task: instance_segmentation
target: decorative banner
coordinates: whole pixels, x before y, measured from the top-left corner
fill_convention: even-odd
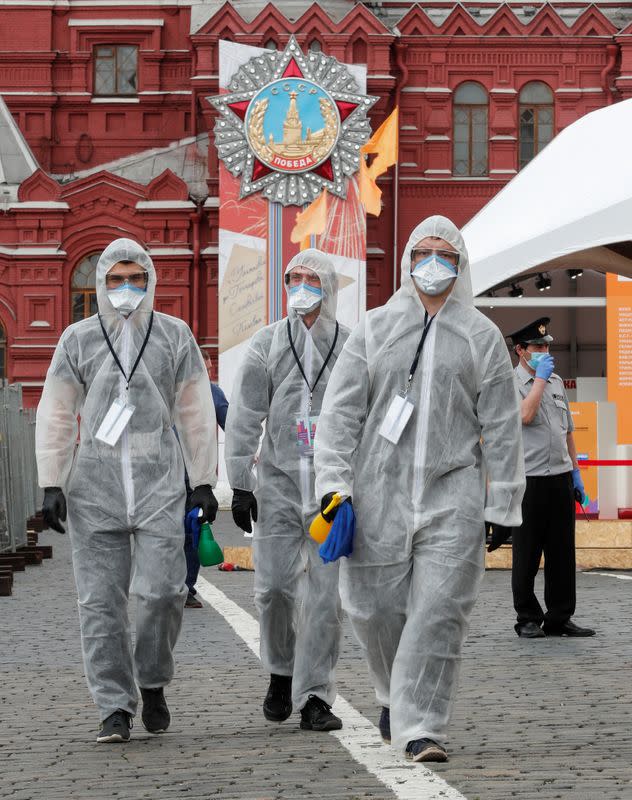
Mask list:
[[[370,137],[370,126],[366,114],[377,98],[365,96],[366,67],[343,64],[321,53],[303,54],[293,37],[282,53],[224,41],[219,41],[220,95],[207,99],[220,111],[215,128],[215,142],[220,159],[219,244],[218,264],[219,306],[219,381],[228,398],[250,338],[262,326],[282,318],[285,312],[284,268],[300,246],[290,240],[297,215],[327,188],[325,225],[308,226],[308,244],[330,254],[339,277],[338,320],[351,328],[357,324],[366,307],[366,219],[357,181],[362,146]],[[220,479],[226,478],[220,447]]]
[[[266,265],[265,254],[259,249],[238,244],[233,244],[230,253],[219,292],[219,353],[223,353],[248,340],[267,320]]]
[[[606,314],[607,322],[607,372],[608,400],[616,403],[618,420],[618,444],[632,444],[632,415],[630,411],[632,402],[632,279],[614,274],[608,273],[606,282],[607,304]]]

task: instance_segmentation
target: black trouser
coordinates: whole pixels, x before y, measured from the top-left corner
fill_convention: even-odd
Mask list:
[[[518,625],[530,621],[552,627],[558,626],[569,620],[574,613],[576,601],[575,544],[575,504],[571,472],[558,475],[527,477],[526,489],[522,505],[523,525],[513,530],[513,550],[512,589]],[[547,610],[545,615],[534,593],[534,583],[541,557],[544,552],[545,605]]]

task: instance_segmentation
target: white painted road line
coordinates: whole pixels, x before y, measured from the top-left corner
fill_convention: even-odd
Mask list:
[[[343,718],[345,727],[340,731],[331,732],[358,763],[362,765],[401,800],[467,800],[464,796],[438,776],[421,764],[404,764],[402,756],[398,756],[394,750],[383,743],[376,726],[364,717],[343,698],[338,694],[334,709]],[[199,577],[196,584],[197,591],[226,621],[259,659],[259,624],[253,617],[206,579]]]
[[[590,571],[592,572],[587,572],[581,573],[587,575],[595,575],[607,577],[614,578],[622,580],[632,580],[632,575],[625,575],[606,572],[598,572]]]

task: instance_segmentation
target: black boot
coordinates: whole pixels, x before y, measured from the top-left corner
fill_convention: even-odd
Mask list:
[[[165,732],[169,726],[170,722],[170,713],[164,697],[163,687],[152,689],[140,689],[143,702],[141,718],[143,725],[148,732],[156,734]]]
[[[281,722],[286,720],[292,714],[292,676],[284,676],[271,674],[271,678],[267,693],[263,703],[263,712],[266,719],[270,721]]]
[[[390,707],[382,707],[382,710],[378,726],[382,738],[385,743],[390,744],[391,742],[390,717]]]
[[[331,707],[323,700],[315,695],[310,695],[307,702],[301,711],[301,719],[300,728],[306,730],[323,731],[338,730],[342,728],[342,720],[331,712]]]

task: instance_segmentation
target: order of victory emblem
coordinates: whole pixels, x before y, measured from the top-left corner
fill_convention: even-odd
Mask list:
[[[215,142],[219,156],[231,174],[241,179],[241,198],[260,192],[268,199],[286,206],[310,204],[324,188],[343,199],[346,195],[347,181],[359,168],[361,146],[368,140],[371,132],[367,113],[378,98],[359,94],[357,83],[346,66],[333,57],[318,53],[303,54],[295,39],[291,37],[283,53],[268,51],[252,58],[233,75],[229,85],[229,93],[208,98],[220,114],[215,124]]]

